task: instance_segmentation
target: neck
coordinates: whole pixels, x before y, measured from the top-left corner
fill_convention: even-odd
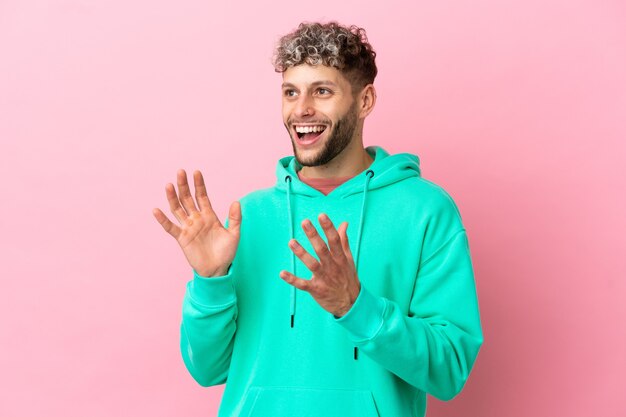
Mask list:
[[[311,167],[303,167],[300,172],[302,176],[309,178],[319,178],[352,177],[358,175],[369,167],[374,160],[363,147],[362,141],[356,140],[352,140],[350,144],[338,155],[328,163],[324,165]]]

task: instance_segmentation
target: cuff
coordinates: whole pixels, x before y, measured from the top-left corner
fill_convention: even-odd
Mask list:
[[[219,306],[231,303],[236,300],[236,296],[233,282],[232,267],[225,276],[209,277],[200,276],[195,270],[193,272],[194,276],[193,280],[188,283],[188,290],[192,298],[201,304],[208,306]]]
[[[334,320],[338,323],[342,325],[348,332],[352,340],[356,342],[372,339],[378,332],[383,324],[383,318],[386,307],[386,302],[384,298],[376,296],[366,290],[361,284],[361,290],[355,302],[350,310],[343,316]]]

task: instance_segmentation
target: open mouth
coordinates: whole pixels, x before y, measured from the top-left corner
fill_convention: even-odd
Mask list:
[[[305,143],[311,143],[315,141],[326,129],[326,125],[310,125],[306,126],[294,126],[295,131],[297,135],[298,139]]]

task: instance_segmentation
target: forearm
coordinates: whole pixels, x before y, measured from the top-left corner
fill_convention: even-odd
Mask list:
[[[337,321],[346,328],[351,339],[360,350],[383,367],[417,388],[442,400],[450,399],[460,392],[467,379],[482,342],[482,337],[479,321],[470,329],[462,329],[440,317],[425,318],[411,317],[403,313],[395,302],[372,294],[363,289],[353,311]]]
[[[483,340],[472,266],[465,232],[455,234],[428,259],[420,266],[408,308],[401,308],[397,302],[369,292],[362,286],[361,293],[350,311],[337,321],[347,330],[349,336],[358,348],[383,367],[417,388],[443,400],[451,399],[461,390],[471,370]],[[380,278],[391,282],[395,277],[390,276]]]
[[[209,386],[224,383],[227,378],[236,327],[237,307],[237,302],[231,275],[212,278],[203,278],[194,273],[194,279],[188,283],[187,290],[184,297],[181,330],[181,353],[185,364],[189,372],[200,385]]]

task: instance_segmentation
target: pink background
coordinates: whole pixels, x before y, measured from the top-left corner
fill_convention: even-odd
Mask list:
[[[626,172],[626,6],[622,0],[499,1],[335,1],[258,3],[195,1],[3,0],[0,4],[0,241],[0,416],[214,416],[223,388],[199,388],[186,372],[178,351],[181,300],[191,272],[177,246],[151,216],[152,207],[167,208],[163,185],[175,179],[176,168],[202,169],[219,216],[224,218],[229,203],[250,191],[273,184],[276,159],[292,152],[280,118],[280,78],[269,64],[275,40],[302,20],[333,19],[365,27],[379,56],[378,105],[366,124],[365,143],[420,155],[425,177],[445,187],[459,204],[470,237],[486,341],[465,391],[449,404],[430,400],[429,416],[539,417],[626,416],[626,256]]]

